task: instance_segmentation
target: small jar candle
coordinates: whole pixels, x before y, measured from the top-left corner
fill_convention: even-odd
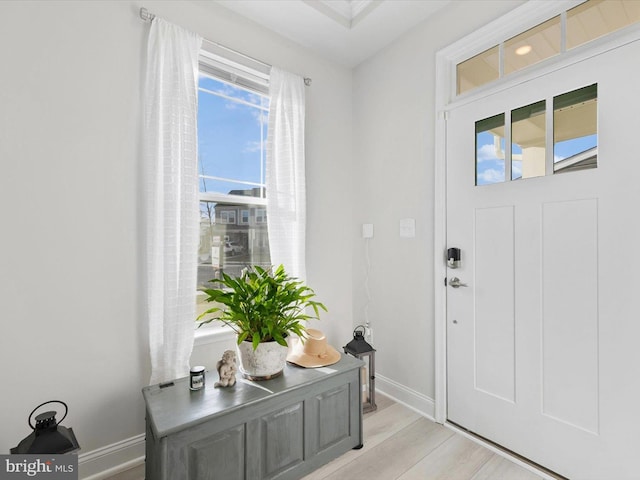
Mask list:
[[[195,391],[200,390],[204,387],[205,383],[205,366],[195,366],[190,369],[190,390]]]

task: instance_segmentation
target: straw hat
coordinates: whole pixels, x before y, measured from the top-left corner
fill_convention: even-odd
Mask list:
[[[291,350],[286,359],[289,362],[307,368],[314,368],[326,366],[336,363],[340,360],[341,356],[339,352],[329,345],[327,343],[325,335],[319,330],[315,329],[307,329],[304,342],[298,342]]]

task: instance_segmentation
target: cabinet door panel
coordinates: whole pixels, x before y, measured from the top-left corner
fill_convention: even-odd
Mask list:
[[[344,384],[333,390],[317,395],[316,399],[318,406],[318,427],[317,432],[318,436],[317,443],[319,452],[327,448],[350,436],[350,411],[349,384]]]
[[[244,425],[239,425],[188,445],[188,479],[193,480],[212,480],[216,479],[235,480],[244,480],[245,476],[244,466],[245,462],[245,430]]]
[[[299,402],[266,415],[261,418],[263,455],[262,460],[263,470],[263,478],[270,479],[304,461],[303,448],[303,403]]]

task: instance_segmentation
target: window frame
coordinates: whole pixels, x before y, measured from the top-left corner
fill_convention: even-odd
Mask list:
[[[267,223],[267,213],[266,208],[256,208],[255,211],[255,218],[256,224],[262,224]]]
[[[598,112],[597,108],[598,92],[598,83],[596,82],[529,103],[525,105],[509,108],[505,111],[475,121],[475,169],[476,187],[483,187],[517,181],[519,182],[534,178],[552,176],[557,174],[598,168]],[[578,156],[578,161],[568,166],[562,166],[558,168],[559,162],[555,160],[559,143],[556,140],[558,134],[556,114],[562,108],[578,106],[587,102],[592,103],[595,107],[592,120],[596,130],[591,136],[595,135],[596,141],[595,146],[571,155],[567,160]],[[514,150],[522,148],[515,140],[516,123],[531,118],[541,117],[544,128],[543,147],[534,147],[539,149],[543,148],[544,157],[538,164],[538,173],[524,176],[524,163],[522,173],[519,177],[513,177],[513,167],[516,155],[520,155],[520,160],[524,161],[524,148],[520,154],[514,154]],[[490,133],[497,128],[502,128],[503,135],[498,137],[493,133],[496,140],[501,139],[505,146],[511,147],[502,149],[502,155],[496,155],[496,160],[501,160],[504,164],[504,178],[489,182],[479,183],[480,148],[478,140],[480,134]],[[574,137],[569,140],[575,140],[583,137]],[[582,160],[590,160],[585,163],[578,163]],[[505,128],[507,122],[511,124],[509,128]],[[536,160],[534,155],[529,161]]]
[[[239,208],[238,223],[240,225],[249,225],[251,224],[250,220],[251,216],[250,214],[251,210],[250,208],[245,209],[241,208],[240,210]],[[245,218],[245,212],[246,214],[246,221]]]
[[[233,225],[237,224],[236,214],[236,210],[234,209],[231,209],[227,210],[221,210],[219,213],[220,224],[227,225]]]
[[[199,60],[199,74],[263,96],[269,97],[269,77],[270,67],[246,56],[211,42],[205,42],[201,50]],[[263,208],[266,213],[267,204],[265,183],[242,181],[238,185],[245,185],[249,188],[261,188],[261,197],[198,191],[199,205],[203,202],[210,202],[222,205],[231,204],[237,207],[233,210],[221,210],[220,215],[226,212],[227,220],[219,223],[226,225],[251,225],[251,211],[258,207]],[[213,322],[198,328],[194,321],[195,334],[194,342],[195,346],[225,341],[235,337],[235,332],[229,327],[218,322]],[[198,311],[202,311],[205,304],[206,294],[198,289],[196,293],[196,307]],[[199,184],[203,178],[223,181],[228,180],[200,174],[199,170]],[[242,211],[249,211],[247,223],[241,223]],[[253,105],[249,105],[258,108],[268,113],[268,107]],[[229,237],[225,234],[224,242],[229,241]],[[262,182],[266,179],[262,170]],[[227,218],[232,215],[233,222]],[[262,138],[262,143],[266,142],[266,138]],[[264,156],[261,164],[264,166]],[[262,155],[267,155],[265,150]],[[230,98],[233,102],[237,100]]]
[[[638,39],[638,23],[632,24],[567,50],[563,43],[561,53],[525,68],[460,94],[457,93],[457,78],[456,73],[457,65],[494,47],[558,15],[566,17],[566,11],[583,4],[587,0],[557,0],[553,2],[529,2],[511,11],[460,40],[436,53],[436,111],[443,111],[446,105],[461,105],[497,92],[549,72],[556,70],[560,66],[570,65],[621,45]]]
[[[460,100],[485,96],[487,92],[492,91],[502,84],[515,81],[520,77],[538,69],[540,66],[566,59],[566,54],[557,55],[524,69],[512,73],[508,75],[503,74],[502,60],[500,60],[499,75],[498,79],[459,94],[457,92],[457,65],[490,49],[503,44],[510,39],[530,30],[543,23],[584,2],[586,0],[557,0],[553,2],[529,2],[504,15],[497,21],[484,26],[465,38],[465,42],[460,41],[438,52],[436,56],[437,60],[445,60],[446,66],[440,65],[441,70],[446,70],[449,78],[447,88],[449,92],[448,96],[449,100]]]

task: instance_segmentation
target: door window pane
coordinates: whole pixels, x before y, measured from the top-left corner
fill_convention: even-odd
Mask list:
[[[558,173],[593,168],[597,167],[598,150],[597,145],[597,83],[559,96],[554,97],[554,172]]]
[[[487,84],[555,56],[591,41],[640,22],[640,0],[588,0],[566,11],[565,21],[558,15],[523,32],[456,65],[456,90],[459,95],[480,86]]]
[[[546,146],[545,121],[545,100],[530,105],[516,109],[511,112],[512,160],[512,179],[537,177],[545,175],[545,150]]]
[[[640,21],[640,0],[590,0],[567,11],[566,42],[567,49],[573,48],[639,21]]]
[[[476,156],[475,160],[476,172],[476,185],[486,185],[505,181],[505,158],[504,154],[505,144],[505,114],[500,114],[495,116],[482,120],[476,122],[475,126],[476,142]]]
[[[460,94],[498,79],[499,77],[499,47],[496,46],[461,63],[456,66],[457,74],[457,93]]]
[[[505,75],[522,69],[558,54],[560,53],[561,47],[561,30],[560,15],[541,24],[506,41],[504,45],[504,71]]]

